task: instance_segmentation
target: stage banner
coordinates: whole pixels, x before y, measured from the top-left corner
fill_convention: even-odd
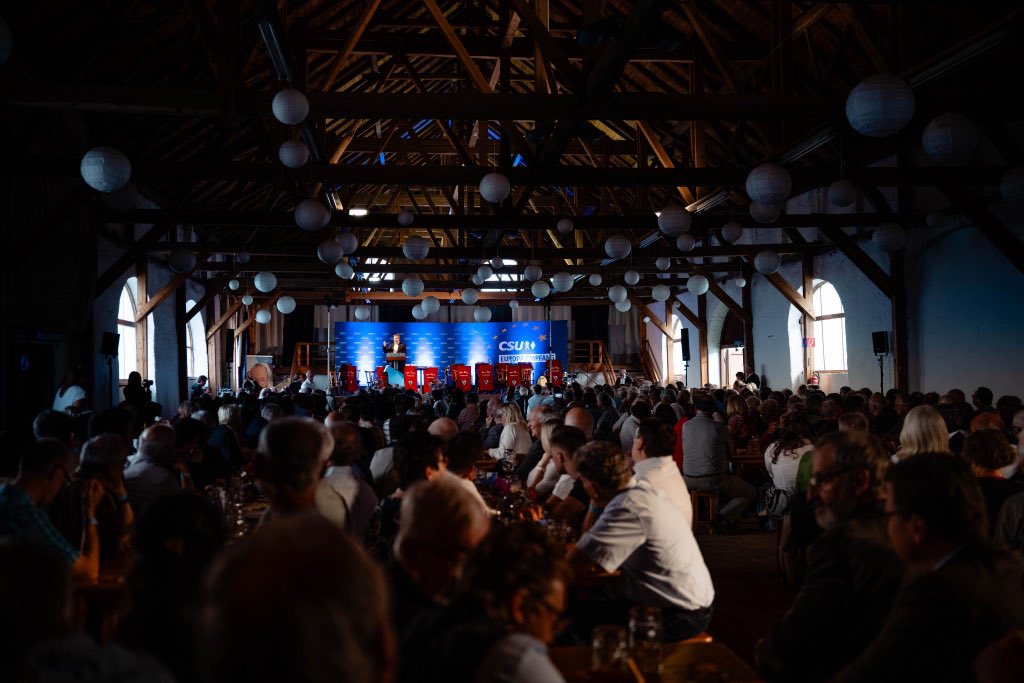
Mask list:
[[[563,382],[563,366],[561,361],[556,359],[548,361],[548,375],[549,383],[555,386],[561,386]]]
[[[334,330],[335,352],[334,367],[344,364],[356,365],[359,376],[384,364],[383,342],[390,342],[394,334],[399,334],[407,349],[407,363],[419,367],[448,367],[458,364],[468,365],[474,375],[476,363],[517,365],[521,363],[544,364],[553,358],[567,363],[568,322],[564,320],[477,323],[383,322],[336,322]],[[478,383],[474,376],[472,383]]]
[[[519,368],[520,380],[523,385],[531,386],[533,382],[533,363],[520,363]]]
[[[509,367],[507,363],[498,363],[495,367],[496,377],[498,385],[503,386],[507,386],[508,380]]]
[[[358,390],[357,370],[354,365],[342,365],[341,381],[346,392],[353,393]]]
[[[423,387],[423,391],[426,392],[430,391],[432,383],[436,381],[438,376],[438,367],[428,367],[424,369]]]
[[[416,390],[418,385],[418,374],[416,366],[406,365],[404,369],[404,388],[409,389]]]
[[[455,386],[464,391],[469,391],[472,386],[472,370],[468,365],[462,364],[451,365]]]
[[[485,391],[489,392],[495,389],[493,373],[493,369],[491,365],[486,363],[477,363],[476,368],[477,386],[479,391]]]

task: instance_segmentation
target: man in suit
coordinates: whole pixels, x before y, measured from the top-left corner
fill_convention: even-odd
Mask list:
[[[984,499],[968,464],[945,453],[928,453],[906,459],[890,468],[885,509],[888,520],[888,533],[897,554],[909,565],[910,577],[897,594],[885,624],[865,651],[833,680],[847,683],[855,681],[955,681],[972,680],[972,662],[982,649],[1016,629],[1024,628],[1024,561],[986,539],[987,523]]]
[[[407,352],[405,344],[401,342],[400,334],[394,334],[391,342],[385,341],[382,346],[385,355],[394,354],[399,354],[404,356]],[[405,359],[388,362],[390,365],[400,372],[404,371]]]

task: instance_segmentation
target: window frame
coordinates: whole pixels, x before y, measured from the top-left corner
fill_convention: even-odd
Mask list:
[[[820,315],[815,317],[814,322],[815,345],[814,352],[814,371],[823,374],[845,374],[849,372],[849,362],[846,323],[846,312],[838,292],[833,284],[825,280],[820,280],[813,287],[811,299],[816,311],[821,298],[819,294],[822,288],[827,285],[835,292],[835,297],[841,312]],[[841,343],[844,368],[825,368],[826,350],[826,342],[830,337],[826,337],[823,323],[832,320],[842,320]],[[821,364],[819,368],[819,348]]]

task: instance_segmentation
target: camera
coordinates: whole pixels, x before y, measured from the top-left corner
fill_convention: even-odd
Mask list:
[[[155,381],[147,379],[142,380],[142,386],[147,388],[153,385]]]

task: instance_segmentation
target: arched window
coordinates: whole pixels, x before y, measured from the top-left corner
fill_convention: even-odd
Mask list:
[[[138,370],[137,363],[136,334],[136,304],[135,300],[136,278],[132,277],[128,279],[122,289],[119,302],[117,321],[117,331],[120,336],[118,350],[119,380],[126,380],[131,372]]]
[[[185,338],[186,375],[190,378],[196,378],[201,375],[209,375],[205,327],[201,313],[197,313],[186,323]],[[186,303],[185,310],[190,311],[197,303],[190,298]]]
[[[848,371],[845,317],[845,313],[838,293],[833,285],[824,281],[819,281],[813,291],[813,305],[816,315],[815,324],[814,369],[821,372],[844,372]]]

